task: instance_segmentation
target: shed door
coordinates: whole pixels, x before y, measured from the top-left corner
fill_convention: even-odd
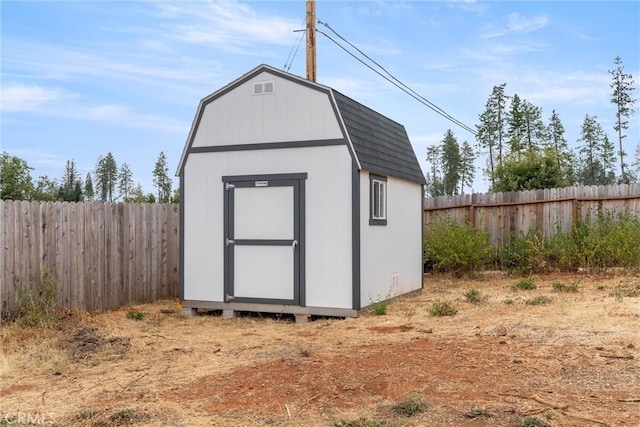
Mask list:
[[[290,175],[247,176],[224,178],[225,192],[225,293],[227,301],[271,303],[297,305],[304,305],[301,297],[303,262],[303,237],[301,222],[304,207],[301,196],[304,181],[300,178],[292,179]]]

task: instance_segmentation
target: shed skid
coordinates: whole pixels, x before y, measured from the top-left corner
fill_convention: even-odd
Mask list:
[[[187,300],[183,302],[183,309],[190,309],[217,310],[237,312],[254,312],[273,313],[290,314],[299,317],[317,316],[338,317],[358,317],[359,310],[339,308],[313,307],[306,307],[290,305],[284,305],[272,304],[226,302],[200,301]]]

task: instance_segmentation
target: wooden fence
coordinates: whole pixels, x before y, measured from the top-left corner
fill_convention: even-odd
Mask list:
[[[139,302],[149,302],[160,298],[177,297],[179,282],[179,210],[176,204],[145,204],[0,201],[0,249],[0,295],[3,312],[13,310],[18,292],[26,285],[36,292],[41,289],[44,273],[52,273],[57,280],[57,300],[61,306],[92,311],[108,309]]]
[[[614,214],[626,212],[640,217],[640,183],[618,185],[573,187],[505,193],[492,193],[426,198],[424,202],[424,217],[425,231],[428,231],[429,224],[441,222],[449,219],[458,223],[467,222],[472,226],[480,228],[489,232],[492,245],[500,246],[506,244],[512,235],[522,236],[532,229],[539,230],[546,239],[559,232],[567,233],[571,232],[576,221],[589,219],[594,220],[599,212]]]

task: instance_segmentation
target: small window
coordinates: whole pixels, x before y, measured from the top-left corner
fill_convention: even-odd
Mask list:
[[[370,174],[370,218],[369,225],[387,225],[387,181],[386,177]]]
[[[254,82],[253,85],[253,95],[260,95],[271,94],[275,92],[275,81],[265,81],[261,82]]]

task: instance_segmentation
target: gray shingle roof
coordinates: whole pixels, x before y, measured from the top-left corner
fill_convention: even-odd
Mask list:
[[[392,176],[420,183],[425,185],[425,179],[411,144],[404,126],[342,94],[332,89],[339,113],[343,119],[348,135],[351,140],[358,159],[363,169],[382,175]]]

